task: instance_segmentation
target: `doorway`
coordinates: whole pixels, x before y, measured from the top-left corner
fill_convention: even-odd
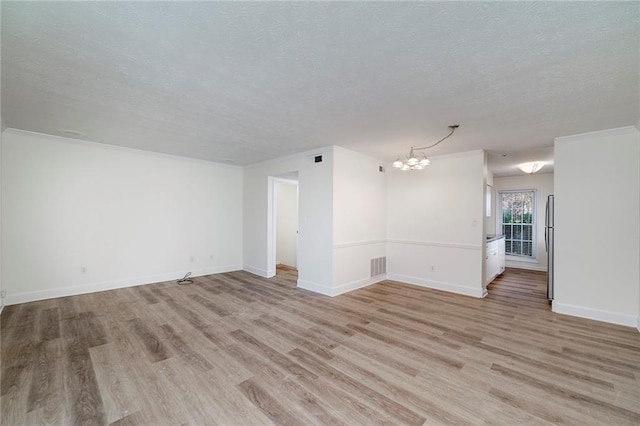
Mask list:
[[[284,175],[274,176],[273,185],[273,204],[274,212],[273,217],[274,241],[274,259],[273,269],[276,274],[285,273],[290,273],[297,270],[298,264],[298,172],[292,172]]]

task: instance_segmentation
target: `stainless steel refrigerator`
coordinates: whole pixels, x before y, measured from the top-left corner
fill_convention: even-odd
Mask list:
[[[547,199],[545,217],[545,244],[547,255],[547,263],[548,267],[547,276],[547,299],[552,300],[554,299],[554,195],[549,195]]]

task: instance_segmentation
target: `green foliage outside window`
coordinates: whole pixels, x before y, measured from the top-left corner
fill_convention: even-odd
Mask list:
[[[534,214],[535,192],[531,191],[506,191],[499,194],[500,205],[502,213],[502,222],[500,228],[505,236],[506,253],[510,255],[532,257],[534,250],[533,238],[534,234],[534,226],[535,218]]]

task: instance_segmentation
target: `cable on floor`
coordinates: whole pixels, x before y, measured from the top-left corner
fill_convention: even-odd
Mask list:
[[[180,285],[190,284],[193,283],[193,279],[189,278],[191,276],[191,272],[187,272],[183,278],[177,280],[177,284]]]

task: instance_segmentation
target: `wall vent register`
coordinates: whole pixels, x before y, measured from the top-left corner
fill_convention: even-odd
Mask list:
[[[373,277],[386,274],[386,256],[384,257],[374,258],[370,260],[370,277]]]

